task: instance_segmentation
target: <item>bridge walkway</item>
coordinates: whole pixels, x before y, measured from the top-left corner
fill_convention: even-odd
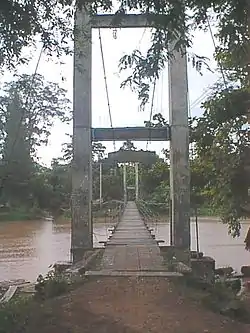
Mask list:
[[[159,246],[146,227],[142,219],[136,206],[135,202],[128,202],[121,220],[106,246],[104,252],[102,259],[97,270],[86,272],[86,275],[97,275],[120,276],[129,276],[133,275],[138,276],[162,276],[179,275],[175,272],[168,272],[164,266],[163,258],[161,255]]]

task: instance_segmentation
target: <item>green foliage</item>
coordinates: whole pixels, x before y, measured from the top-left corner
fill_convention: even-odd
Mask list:
[[[36,294],[36,298],[41,299],[43,299],[55,297],[60,295],[64,293],[69,290],[69,286],[70,282],[64,275],[57,273],[54,272],[56,271],[51,271],[46,274],[46,276],[39,275],[37,279],[37,282],[35,286]]]
[[[168,125],[168,123],[162,115],[161,113],[158,113],[153,115],[151,123],[150,121],[144,121],[145,127],[163,127]]]
[[[2,113],[3,128],[2,137],[2,157],[1,175],[4,179],[4,188],[2,194],[6,200],[14,204],[18,203],[18,199],[22,192],[22,198],[24,201],[29,199],[29,180],[31,177],[33,171],[32,160],[30,154],[29,143],[26,136],[26,130],[25,125],[22,120],[22,111],[21,101],[17,93],[15,93],[12,100],[6,106],[5,114]]]
[[[18,0],[14,2],[10,0],[6,0],[0,2],[0,38],[1,42],[0,59],[0,66],[6,65],[12,70],[16,64],[21,64],[25,63],[30,59],[23,56],[22,51],[24,47],[33,45],[39,36],[45,49],[49,55],[55,54],[59,56],[63,53],[69,54],[70,48],[66,41],[72,36],[72,21],[73,11],[71,5],[73,1],[64,0],[56,1],[58,0],[43,1],[45,0],[24,1]]]
[[[236,296],[236,292],[224,282],[217,282],[210,290],[209,294],[203,297],[202,302],[204,305],[213,311],[225,315],[234,319],[242,322],[249,323],[249,314],[247,309],[242,301]]]
[[[51,82],[46,82],[41,74],[31,75],[24,74],[16,77],[17,78],[13,81],[5,83],[3,90],[4,94],[0,98],[0,114],[2,123],[8,125],[8,120],[10,115],[15,114],[15,121],[16,127],[15,132],[19,132],[19,136],[23,135],[23,139],[26,141],[30,153],[35,154],[36,152],[36,148],[47,143],[51,128],[56,118],[64,122],[69,121],[71,117],[70,102],[66,97],[66,91],[58,86],[58,84]],[[14,141],[15,136],[13,131],[13,139]],[[3,128],[3,132],[7,129]]]
[[[63,154],[63,158],[60,160],[63,161],[65,163],[71,163],[71,162],[73,159],[73,136],[68,134],[68,136],[70,139],[70,141],[63,144],[62,149]],[[92,157],[93,161],[101,160],[103,159],[105,154],[106,148],[102,143],[98,142],[92,142]]]
[[[248,42],[248,23],[247,19],[249,11],[248,3],[244,0],[228,0],[223,2],[219,0],[212,1],[196,0],[158,1],[140,0],[131,2],[105,0],[101,2],[95,1],[88,3],[91,13],[103,12],[109,12],[118,6],[115,20],[119,23],[125,14],[135,10],[148,14],[150,20],[155,20],[156,26],[151,35],[151,44],[146,53],[142,54],[139,50],[135,50],[130,54],[123,57],[120,62],[120,70],[130,70],[128,78],[123,82],[122,86],[128,85],[137,92],[143,106],[148,100],[148,94],[150,86],[159,75],[160,71],[164,68],[168,60],[172,55],[173,48],[184,52],[184,48],[192,45],[193,33],[196,29],[207,29],[208,22],[207,17],[212,17],[217,27],[220,46],[217,50],[217,58],[221,60],[234,71],[243,76],[248,72],[247,64]],[[59,56],[63,53],[67,54],[71,52],[69,41],[77,30],[73,30],[73,19],[76,7],[87,3],[82,0],[75,1],[71,0],[25,1],[18,0],[14,2],[7,0],[0,4],[0,37],[1,41],[0,66],[6,64],[12,69],[17,62],[22,63],[28,60],[23,57],[22,50],[25,46],[33,45],[35,41],[40,38],[47,53]],[[194,67],[200,72],[202,63],[208,68],[207,60],[202,55],[190,54],[189,57]],[[236,61],[240,61],[240,65],[236,66]]]
[[[240,280],[237,280],[237,282],[232,283],[224,280],[218,281],[211,285],[199,278],[195,277],[191,275],[186,275],[184,280],[180,281],[182,289],[186,297],[190,297],[198,302],[205,307],[214,312],[231,318],[234,320],[245,323],[249,323],[249,309],[246,303],[240,299],[237,295],[240,287]]]
[[[204,204],[197,208],[197,216],[208,216],[215,217],[220,215],[220,211],[216,210],[207,200]],[[194,217],[195,215],[195,210],[191,211],[191,215],[192,213]]]
[[[92,156],[93,160],[101,160],[103,159],[105,154],[106,148],[102,143],[98,142],[92,142]]]
[[[30,298],[20,298],[20,297],[17,299],[13,299],[9,302],[5,304],[0,304],[0,333],[5,333],[22,332],[27,323],[27,318],[28,313],[32,310]]]
[[[123,150],[130,150],[135,151],[136,149],[136,147],[135,147],[133,142],[130,140],[126,140],[128,141],[125,141],[120,149]]]
[[[158,202],[162,203],[168,200],[169,192],[169,165],[164,161],[159,159],[150,169],[146,168],[142,168],[140,172],[141,172],[140,179],[141,177],[141,190],[143,193],[145,198],[153,200],[155,199],[157,203]]]
[[[196,162],[196,166],[203,170],[200,178],[203,189],[202,191],[211,202],[215,209],[220,211],[223,222],[228,224],[230,233],[234,236],[239,235],[240,229],[239,219],[246,214],[244,208],[249,200],[248,195],[248,189],[250,185],[249,178],[246,168],[246,154],[250,147],[249,138],[249,129],[243,126],[246,124],[246,108],[244,94],[248,93],[243,89],[232,89],[231,91],[222,89],[221,91],[215,90],[214,94],[202,105],[205,111],[203,116],[195,120],[195,124],[192,130],[193,138],[195,141],[195,146]]]
[[[59,214],[63,211],[69,207],[71,191],[71,170],[70,166],[60,164],[56,161],[52,162],[51,170],[47,174],[47,182],[49,185],[49,190],[48,197],[49,201],[46,205],[48,210],[55,214]],[[44,192],[42,198],[46,198],[45,196],[46,192]]]
[[[28,209],[23,206],[19,206],[21,207],[9,208],[8,208],[0,210],[0,221],[16,221],[33,220],[37,220],[43,217],[44,216],[44,212],[41,208],[37,207],[33,207]]]
[[[241,1],[227,1],[223,3],[221,9],[222,15],[218,21],[218,31],[219,45],[216,50],[216,58],[229,73],[232,79],[240,80],[243,83],[249,81],[249,70],[248,66],[249,48],[249,30],[248,23],[249,11],[250,9],[247,1]]]
[[[103,198],[105,201],[114,200],[114,199],[118,200],[122,200],[123,198],[123,194],[122,179],[120,171],[117,175],[108,174],[103,177]]]
[[[158,203],[169,203],[170,197],[170,187],[168,183],[163,181],[160,184],[155,190],[152,194],[151,199],[152,197],[152,201],[154,201]]]
[[[247,212],[246,208],[249,201],[248,190],[250,186],[249,159],[250,144],[249,139],[249,129],[245,126],[246,122],[247,106],[245,102],[248,98],[248,91],[231,83],[226,89],[221,85],[216,85],[212,94],[203,105],[204,113],[202,117],[190,119],[190,141],[194,147],[190,151],[191,183],[191,208],[198,210],[198,214],[204,215],[220,215],[223,222],[228,225],[228,230],[234,237],[239,235],[240,231],[240,219],[246,216]],[[142,184],[147,189],[151,199],[157,202],[160,200],[168,200],[169,190],[169,166],[165,161],[160,161],[155,164],[151,170],[144,171]],[[161,114],[155,114],[151,123],[145,121],[145,126],[161,127],[167,124],[164,118]],[[169,154],[167,150],[167,160]]]
[[[2,157],[0,169],[1,183],[1,203],[9,208],[9,214],[6,214],[6,218],[10,219],[13,215],[25,217],[29,217],[41,216],[41,209],[50,210],[55,206],[53,202],[57,199],[61,203],[63,194],[57,195],[52,175],[49,176],[48,169],[43,168],[34,162],[36,155],[37,148],[46,143],[50,134],[50,130],[56,117],[62,121],[68,121],[70,116],[69,101],[65,96],[66,92],[57,85],[51,82],[45,82],[41,75],[32,76],[26,75],[17,76],[16,80],[9,82],[4,85],[4,93],[0,98],[0,114],[1,120],[0,143],[0,153]],[[67,190],[68,197],[70,190],[70,186]]]

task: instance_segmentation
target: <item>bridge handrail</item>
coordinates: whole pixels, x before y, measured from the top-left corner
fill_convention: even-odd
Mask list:
[[[144,201],[141,200],[137,202],[137,207],[140,213],[147,219],[152,219],[150,218],[154,217],[154,212],[150,209],[149,209]]]
[[[119,222],[124,211],[125,207],[124,202],[119,200],[109,200],[111,201],[107,201],[103,203],[102,202],[102,207],[106,208],[110,203],[115,203],[115,206],[110,208],[110,210],[104,212],[105,218],[105,220],[107,216],[109,216],[111,220],[109,221],[113,223],[116,218],[117,218],[117,223]],[[98,209],[97,212],[99,211],[100,212],[102,210]]]
[[[143,218],[146,223],[147,224],[151,223],[151,227],[154,227],[155,231],[156,233],[158,228],[157,222],[160,215],[159,213],[154,211],[148,207],[148,202],[142,201],[144,200],[140,200],[137,202],[137,206],[139,211]]]

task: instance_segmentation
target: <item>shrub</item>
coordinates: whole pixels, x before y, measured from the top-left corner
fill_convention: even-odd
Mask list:
[[[35,286],[36,293],[36,297],[44,299],[58,296],[64,293],[69,290],[69,286],[70,282],[66,277],[61,274],[57,273],[54,272],[56,271],[49,271],[46,276],[39,275],[37,279],[37,282]]]

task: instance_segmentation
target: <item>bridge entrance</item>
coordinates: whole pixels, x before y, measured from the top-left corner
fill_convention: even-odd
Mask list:
[[[168,62],[169,74],[169,108],[170,112],[169,116],[170,122],[169,126],[158,128],[137,127],[115,128],[92,128],[91,93],[91,42],[92,28],[123,28],[156,27],[154,17],[147,15],[124,14],[120,20],[114,15],[91,15],[85,8],[77,11],[75,19],[74,64],[73,110],[73,152],[72,175],[72,227],[71,250],[74,262],[80,259],[85,251],[93,247],[92,203],[92,160],[91,147],[92,141],[124,141],[128,140],[139,141],[165,141],[170,140],[170,178],[173,230],[173,246],[186,250],[190,250],[190,220],[189,216],[190,202],[189,141],[188,124],[187,79],[187,64],[185,50],[175,51],[173,42],[168,49],[173,52],[173,58]]]

